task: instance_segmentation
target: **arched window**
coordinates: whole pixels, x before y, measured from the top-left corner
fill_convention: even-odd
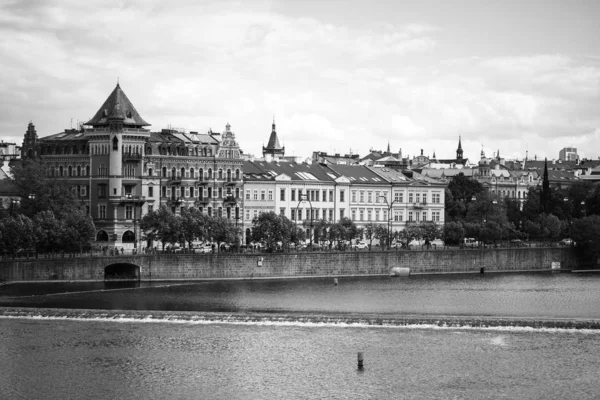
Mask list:
[[[90,167],[91,166],[87,165],[86,166],[85,172],[86,176],[89,176],[90,174]]]
[[[212,179],[212,168],[210,168],[208,169],[208,173],[207,177],[208,179]]]
[[[81,176],[81,166],[77,166],[77,176]]]
[[[182,179],[185,178],[185,168],[182,167],[181,170],[181,177]]]
[[[191,168],[190,169],[190,178],[194,179],[195,177],[195,171],[193,167]]]
[[[151,146],[147,146],[145,150],[146,155],[152,155],[152,148]]]
[[[96,241],[102,241],[100,242],[108,241],[109,239],[107,232],[103,230],[99,230],[96,236]]]
[[[238,180],[240,179],[240,170],[238,169],[236,169],[235,174],[235,179]]]
[[[131,231],[129,230],[125,232],[122,237],[122,242],[125,243],[131,243],[135,242],[135,234]]]
[[[168,168],[164,167],[162,169],[162,177],[166,177],[167,175],[167,169]]]
[[[114,137],[113,140],[113,150],[116,151],[119,149],[119,145],[117,137]]]
[[[60,177],[64,176],[64,169],[62,165],[60,166],[59,167],[59,176],[62,176]]]
[[[175,166],[174,168],[173,166],[171,173],[172,180],[173,179],[175,179],[177,175],[176,170]]]
[[[203,180],[204,178],[204,172],[203,168],[200,168],[199,171],[199,180]]]
[[[220,169],[218,171],[218,179],[221,179],[219,180],[223,179],[223,171],[224,170]]]
[[[231,170],[229,169],[227,169],[227,181],[231,181]]]

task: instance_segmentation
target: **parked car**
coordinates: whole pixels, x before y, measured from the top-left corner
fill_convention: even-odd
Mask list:
[[[510,246],[513,247],[526,247],[526,245],[522,240],[518,239],[512,239],[510,242]]]
[[[360,241],[361,242],[357,242],[354,246],[355,249],[363,250],[368,248],[368,246],[366,242]]]
[[[479,241],[478,241],[473,238],[464,238],[464,247],[479,247]]]
[[[574,242],[569,238],[565,238],[560,241],[560,245],[566,246],[570,246],[574,245]]]

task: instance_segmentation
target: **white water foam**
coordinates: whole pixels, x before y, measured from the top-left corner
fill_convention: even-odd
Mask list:
[[[189,318],[182,318],[176,315],[163,316],[143,315],[133,317],[127,314],[116,314],[91,312],[84,315],[46,315],[40,314],[18,315],[0,315],[0,319],[18,319],[59,321],[98,322],[131,323],[161,323],[191,325],[244,325],[278,327],[320,327],[353,328],[398,329],[411,330],[442,330],[465,331],[521,332],[540,333],[563,333],[600,334],[600,329],[589,329],[519,326],[498,326],[470,325],[467,319],[462,323],[443,323],[435,321],[440,324],[422,323],[410,323],[402,324],[402,320],[397,320],[398,324],[383,323],[373,324],[365,322],[343,321],[310,321],[310,317],[296,320],[275,316],[266,318],[247,316],[224,316],[220,318],[207,318],[200,316],[193,316]],[[504,339],[500,336],[491,340],[491,344],[499,346],[506,346]]]

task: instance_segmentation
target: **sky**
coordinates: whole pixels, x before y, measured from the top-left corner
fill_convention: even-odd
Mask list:
[[[244,153],[261,156],[275,118],[279,139],[289,156],[310,157],[313,151],[366,155],[371,149],[399,151],[406,157],[422,153],[439,158],[455,158],[459,136],[466,156],[472,161],[479,160],[482,149],[488,158],[498,151],[504,158],[557,158],[561,148],[575,146],[582,157],[597,158],[600,153],[600,1],[477,0],[363,1],[352,0],[208,1],[84,1],[0,0],[0,139],[21,144],[28,122],[33,121],[40,137],[58,133],[92,117],[118,83],[153,131],[171,127],[194,131],[223,131],[229,122]]]

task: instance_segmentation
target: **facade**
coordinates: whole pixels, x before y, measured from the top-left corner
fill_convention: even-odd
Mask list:
[[[577,148],[571,147],[565,147],[559,151],[559,159],[563,161],[574,161],[578,160],[579,157],[577,153]]]
[[[166,130],[151,132],[148,128],[149,124],[140,115],[118,84],[91,120],[82,125],[81,129],[72,129],[39,139],[32,123],[25,134],[22,150],[22,157],[42,159],[49,167],[46,173],[50,176],[68,177],[83,206],[93,218],[97,228],[96,241],[99,245],[129,248],[152,246],[157,244],[140,242],[139,221],[142,216],[165,205],[178,214],[182,207],[194,206],[210,215],[222,216],[233,221],[241,218],[243,202],[241,197],[242,183],[242,163],[239,146],[228,123],[222,134],[210,132],[203,134]]]

